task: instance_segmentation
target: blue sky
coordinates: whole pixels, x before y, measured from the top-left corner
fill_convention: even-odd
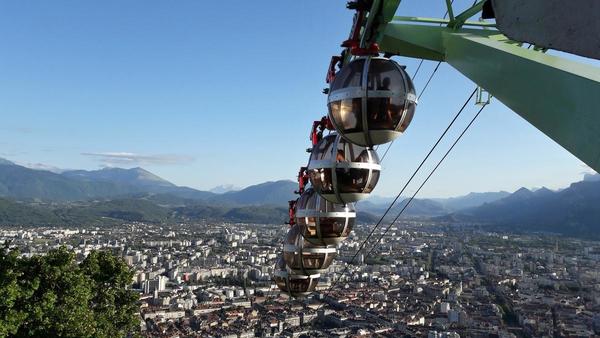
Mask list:
[[[96,169],[108,165],[126,167],[141,166],[177,184],[206,190],[222,183],[245,186],[269,180],[294,179],[298,167],[306,162],[310,122],[326,113],[326,97],[321,92],[329,59],[340,51],[338,44],[347,37],[353,13],[345,9],[345,1],[94,1],[56,1],[1,2],[0,7],[0,112],[0,156],[22,164],[42,164],[61,168]],[[515,190],[522,186],[559,188],[580,179],[583,172],[590,171],[577,159],[497,101],[493,101],[424,190],[423,196],[454,196],[473,191]],[[474,87],[470,81],[444,63],[421,99],[415,118],[406,134],[395,142],[383,165],[384,171],[375,194],[386,196],[395,194]],[[443,1],[409,1],[401,3],[398,15],[441,16],[445,12]],[[427,61],[414,81],[419,92],[435,64]],[[419,60],[397,58],[412,74]],[[470,105],[458,125],[463,126],[478,107]],[[456,0],[460,7],[471,2]]]

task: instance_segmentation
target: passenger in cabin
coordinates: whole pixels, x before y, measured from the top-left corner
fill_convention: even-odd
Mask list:
[[[375,129],[393,129],[393,122],[391,107],[392,106],[390,97],[385,98],[377,98],[369,99],[370,103],[368,107],[371,117],[369,127]],[[377,85],[376,90],[381,91],[390,91],[391,79],[388,77],[386,77]]]
[[[336,162],[339,162],[346,161],[345,156],[344,150],[338,149],[337,151]]]

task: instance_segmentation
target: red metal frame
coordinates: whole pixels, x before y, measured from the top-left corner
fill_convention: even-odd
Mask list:
[[[326,116],[324,116],[319,120],[315,121],[314,120],[309,139],[310,139],[313,147],[322,139],[323,133],[326,130],[334,130],[334,127],[330,119]]]
[[[307,171],[308,168],[304,166],[300,168],[298,175],[298,190],[293,193],[295,193],[300,195],[304,192],[306,184],[307,186],[309,179],[309,177]]]
[[[344,59],[340,56],[332,56],[328,69],[327,75],[326,78],[326,83],[332,83],[335,78],[336,72],[336,65],[340,64],[340,68],[343,60]]]
[[[354,55],[359,56],[370,56],[368,55],[374,56],[378,56],[379,54],[379,47],[377,43],[372,43],[366,48],[361,48],[357,47],[351,49],[351,53]]]
[[[289,207],[288,214],[289,212],[289,221],[285,223],[289,225],[290,225],[290,227],[295,225],[296,223],[295,219],[296,217],[296,205],[298,201],[298,199],[295,200],[292,200],[288,201]]]
[[[370,7],[365,2],[357,1],[349,2],[347,8],[357,10],[354,16],[352,28],[348,39],[342,42],[341,47],[343,47],[354,56],[377,56],[380,52],[379,47],[377,43],[372,43],[362,49],[360,46],[360,33],[364,19]],[[340,69],[343,65],[344,57],[344,53],[340,56],[332,56],[328,69],[326,80],[328,84],[332,83],[335,78],[337,65]]]

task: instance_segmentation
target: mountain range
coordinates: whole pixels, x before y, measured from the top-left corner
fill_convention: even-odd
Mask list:
[[[487,223],[500,228],[515,230],[522,229],[529,231],[541,231],[557,233],[574,236],[600,239],[600,175],[596,175],[582,181],[571,184],[568,188],[558,191],[554,191],[544,188],[533,191],[522,188],[507,197],[476,207],[465,209],[441,218],[451,222],[466,222]]]
[[[287,201],[297,197],[293,192],[297,187],[295,182],[287,180],[262,183],[238,190],[229,186],[218,187],[213,192],[178,186],[142,168],[106,168],[98,170],[70,170],[55,172],[28,168],[0,158],[0,224],[101,224],[109,222],[133,221],[163,222],[189,220],[223,220],[237,222],[280,223],[287,218]],[[450,198],[414,199],[403,215],[411,217],[430,218],[449,223],[478,223],[502,228],[554,232],[578,236],[588,236],[600,233],[600,175],[585,175],[585,179],[557,192],[542,188],[534,191],[522,188],[511,194],[505,191],[476,193]],[[374,196],[357,204],[359,220],[366,223],[375,223],[385,211],[393,199]],[[392,219],[404,206],[408,200],[401,197],[389,214],[386,221]]]
[[[167,194],[183,200],[198,201],[210,201],[224,203],[264,205],[287,205],[287,200],[294,198],[293,191],[296,185],[293,181],[285,181],[267,182],[236,191],[229,191],[222,193],[216,193],[178,186],[153,174],[145,169],[139,167],[130,169],[114,168],[106,168],[91,171],[81,170],[62,171],[58,173],[42,170],[32,169],[18,165],[5,159],[0,159],[0,197],[4,197],[22,200],[52,201],[57,202],[79,201],[100,198],[120,198],[144,194]]]

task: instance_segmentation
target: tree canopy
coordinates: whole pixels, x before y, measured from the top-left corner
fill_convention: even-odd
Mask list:
[[[73,252],[61,247],[46,254],[29,257],[20,257],[18,251],[5,248],[0,251],[0,337],[123,337],[136,332],[139,327],[137,293],[129,289],[134,273],[121,258],[105,251],[93,251],[78,265]]]

